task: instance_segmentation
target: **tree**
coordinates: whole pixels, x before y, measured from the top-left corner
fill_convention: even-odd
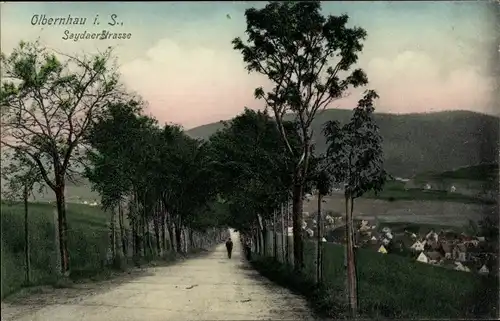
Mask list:
[[[210,141],[214,163],[214,167],[219,174],[219,183],[218,190],[220,195],[231,203],[231,223],[233,227],[250,234],[256,226],[260,232],[253,237],[262,237],[264,245],[260,249],[265,248],[266,238],[266,224],[260,225],[260,218],[264,221],[272,221],[274,211],[279,209],[280,205],[285,202],[292,180],[290,169],[293,165],[292,160],[284,153],[275,124],[266,112],[257,112],[247,109],[243,113],[226,123],[224,128],[211,136]],[[286,122],[284,126],[291,138],[292,146],[296,148],[298,138],[293,136],[294,128],[292,123]]]
[[[325,123],[323,130],[327,140],[327,159],[328,165],[327,170],[340,181],[344,182],[344,192],[346,208],[347,250],[347,271],[349,301],[352,317],[357,316],[357,295],[356,272],[354,244],[353,209],[355,199],[361,196],[368,191],[373,190],[377,193],[381,190],[387,178],[387,174],[383,167],[383,161],[382,138],[373,116],[374,110],[373,102],[378,96],[374,90],[368,90],[358,104],[349,123],[341,127],[335,120]]]
[[[206,143],[188,137],[180,127],[175,125],[167,125],[160,127],[155,119],[142,114],[142,103],[135,101],[126,103],[110,104],[107,112],[94,123],[89,134],[88,140],[93,149],[89,156],[91,166],[87,170],[87,176],[95,188],[103,198],[103,207],[113,208],[121,204],[121,199],[129,199],[132,204],[128,217],[131,223],[134,242],[134,255],[137,259],[141,249],[143,255],[152,256],[155,251],[161,255],[167,247],[167,233],[170,237],[170,249],[183,253],[183,236],[189,235],[189,239],[193,245],[193,232],[205,229],[209,226],[218,226],[219,220],[207,218],[213,210],[210,206],[216,196],[214,186],[216,186],[210,165],[211,160]],[[154,245],[153,238],[157,238]]]
[[[5,198],[12,200],[18,200],[20,197],[23,201],[24,207],[24,221],[25,255],[25,262],[26,268],[25,273],[25,282],[28,286],[31,282],[30,273],[31,275],[29,233],[29,198],[33,193],[35,186],[38,185],[38,191],[42,192],[45,186],[42,176],[37,165],[24,154],[19,152],[15,152],[9,160],[8,158],[9,164],[2,169],[2,177],[8,181],[8,185],[4,189],[2,193]]]
[[[357,27],[351,28],[347,27],[348,15],[324,17],[321,13],[321,5],[320,1],[294,2],[279,2],[273,1],[261,9],[250,8],[245,11],[248,40],[246,44],[239,38],[233,40],[234,49],[241,52],[248,71],[263,74],[271,81],[272,87],[267,93],[262,87],[255,90],[256,98],[264,100],[267,108],[272,109],[280,135],[290,157],[294,158],[293,210],[294,266],[299,271],[303,266],[303,242],[301,226],[302,218],[304,186],[306,181],[313,142],[311,124],[317,113],[327,107],[335,100],[344,97],[349,88],[365,85],[368,81],[364,72],[360,69],[350,70],[358,59],[358,53],[363,49],[362,42],[366,36],[365,30]],[[298,151],[291,146],[290,137],[284,129],[283,123],[286,113],[293,113],[300,139],[300,147]]]
[[[322,214],[321,205],[324,197],[330,193],[332,186],[332,180],[328,172],[320,167],[315,177],[315,182],[317,193],[317,205],[318,209],[317,218],[317,243],[316,276],[316,280],[319,285],[322,280],[322,266],[323,262],[322,258],[323,238]]]
[[[100,194],[103,209],[112,212],[111,221],[112,237],[114,238],[115,213],[117,208],[123,255],[127,255],[128,250],[123,217],[122,203],[130,197],[135,175],[140,159],[136,159],[136,155],[142,155],[142,151],[136,150],[145,146],[137,143],[142,134],[153,123],[151,119],[139,117],[143,106],[140,101],[130,100],[132,101],[109,104],[107,110],[95,120],[86,135],[85,140],[91,148],[87,154],[87,163],[85,169],[85,175],[92,184],[92,188]]]
[[[2,83],[0,98],[2,113],[2,145],[24,154],[36,164],[45,182],[54,192],[57,200],[58,230],[60,243],[61,269],[64,275],[69,274],[69,256],[67,248],[67,224],[64,192],[66,180],[78,164],[84,136],[95,117],[103,112],[109,102],[115,101],[121,98],[121,92],[118,83],[118,76],[114,68],[110,66],[111,50],[89,57],[73,57],[60,54],[65,60],[59,59],[54,52],[50,52],[36,42],[30,43],[21,42],[17,48],[8,56],[2,53],[1,57]]]
[[[216,196],[211,172],[208,166],[210,160],[207,156],[206,146],[199,140],[193,139],[182,132],[177,138],[177,143],[173,145],[175,149],[168,164],[168,169],[173,179],[169,184],[171,188],[169,191],[169,209],[177,218],[176,224],[177,250],[181,253],[181,226],[193,226],[197,221],[200,222],[199,217],[196,213],[203,210]]]

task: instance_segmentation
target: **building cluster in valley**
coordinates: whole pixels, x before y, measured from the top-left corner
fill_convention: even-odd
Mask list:
[[[442,230],[436,231],[432,229],[424,233],[406,230],[403,223],[401,228],[392,228],[364,220],[360,220],[355,223],[356,247],[370,249],[378,252],[382,255],[386,254],[410,257],[418,262],[465,272],[475,272],[481,274],[487,274],[498,269],[498,243],[480,235],[470,235],[452,230]],[[345,242],[345,223],[342,217],[334,217],[327,215],[324,220],[324,236],[323,241],[341,243]],[[307,238],[315,239],[316,222],[315,216],[304,213],[303,229]]]
[[[370,248],[375,250],[382,254],[399,254],[412,257],[418,262],[440,266],[466,272],[477,272],[481,274],[489,274],[490,271],[496,268],[497,262],[497,258],[496,254],[498,245],[482,236],[478,235],[474,236],[468,235],[464,233],[458,233],[451,230],[442,230],[438,232],[431,230],[422,235],[405,230],[398,232],[394,232],[388,227],[383,227],[380,229],[375,229],[366,221],[362,221],[358,229],[357,245],[362,248]]]

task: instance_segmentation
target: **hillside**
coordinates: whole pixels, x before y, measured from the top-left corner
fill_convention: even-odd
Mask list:
[[[484,163],[492,163],[497,161],[499,153],[499,132],[500,118],[488,115],[467,111],[447,111],[445,112],[414,114],[376,114],[376,120],[384,140],[384,147],[386,166],[387,170],[393,175],[405,177],[410,177],[418,173],[427,172],[443,172],[454,169]],[[323,152],[325,148],[325,140],[321,132],[322,125],[329,120],[335,119],[342,123],[348,122],[352,114],[351,110],[328,109],[317,116],[312,125],[314,133],[313,137],[317,144],[316,151]],[[205,139],[222,127],[222,123],[218,122],[197,127],[186,131],[193,137]]]
[[[486,182],[494,182],[498,183],[499,169],[498,163],[484,163],[482,164],[458,168],[454,170],[447,171],[439,173],[430,172],[426,173],[422,173],[415,176],[415,179],[422,180],[430,179],[441,180],[466,180]]]

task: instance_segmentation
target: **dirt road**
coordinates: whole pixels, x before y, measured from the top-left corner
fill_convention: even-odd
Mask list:
[[[261,277],[256,271],[252,270],[246,262],[242,261],[242,257],[238,233],[231,232],[234,247],[232,259],[228,259],[224,245],[219,245],[214,252],[202,257],[193,258],[172,266],[151,268],[147,276],[137,278],[97,294],[78,297],[50,305],[29,313],[9,319],[20,321],[70,321],[83,320],[87,321],[166,320],[237,320],[306,319],[313,320],[312,315],[303,299]],[[2,312],[2,321],[6,319]]]

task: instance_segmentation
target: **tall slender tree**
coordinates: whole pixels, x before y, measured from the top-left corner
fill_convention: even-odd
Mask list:
[[[319,285],[322,281],[322,272],[323,260],[322,256],[323,250],[323,222],[322,207],[323,197],[327,195],[331,192],[332,185],[332,181],[329,173],[325,170],[318,168],[318,172],[315,178],[316,187],[317,195],[317,233],[317,242],[316,271],[316,280]]]
[[[36,187],[40,194],[45,188],[45,183],[37,165],[23,153],[17,151],[10,155],[7,153],[3,153],[3,161],[9,164],[2,169],[2,176],[8,183],[2,191],[3,196],[7,199],[15,201],[22,199],[24,207],[24,227],[25,281],[26,285],[31,284],[30,238],[29,231],[29,199]]]
[[[352,317],[357,316],[357,283],[354,244],[355,246],[353,219],[353,212],[354,200],[370,190],[377,192],[381,190],[387,178],[387,174],[383,167],[383,161],[382,138],[374,118],[374,110],[373,101],[379,97],[374,90],[368,90],[358,104],[349,123],[341,127],[335,120],[325,123],[323,131],[327,139],[327,159],[328,165],[327,169],[331,175],[344,183],[347,238],[346,250],[347,258],[347,275],[350,310]]]
[[[306,183],[313,142],[311,124],[318,112],[329,106],[335,100],[344,97],[349,89],[367,84],[367,77],[362,70],[352,68],[358,59],[358,55],[363,47],[362,42],[366,36],[365,30],[357,27],[349,28],[347,24],[349,19],[347,15],[333,16],[322,16],[320,1],[288,2],[273,1],[261,9],[250,8],[245,11],[247,25],[246,32],[248,39],[244,43],[239,37],[233,40],[234,49],[240,51],[249,72],[255,72],[266,76],[271,83],[270,88],[265,89],[261,87],[255,90],[255,97],[264,100],[267,108],[272,110],[282,140],[286,147],[286,152],[294,159],[293,178],[293,211],[294,267],[299,271],[303,266],[303,252],[302,219],[304,187]],[[286,113],[291,113],[296,122],[300,143],[298,149],[292,147],[289,134],[285,130],[283,124]]]

